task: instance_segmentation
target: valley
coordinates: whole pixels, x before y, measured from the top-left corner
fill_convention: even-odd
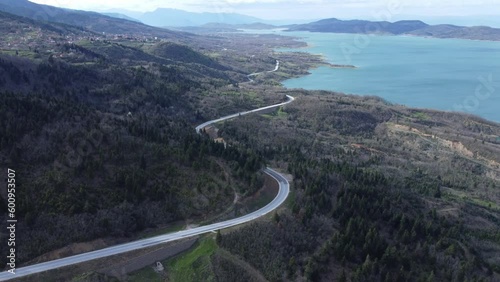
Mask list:
[[[23,268],[74,255],[86,256],[133,245],[138,246],[135,251],[24,277],[6,277],[15,281],[214,281],[422,281],[498,281],[500,277],[500,190],[500,124],[474,115],[395,105],[379,97],[350,95],[334,91],[283,88],[283,81],[307,75],[313,68],[333,65],[322,56],[301,52],[277,52],[281,48],[307,47],[301,39],[277,34],[221,33],[191,33],[164,29],[87,12],[51,8],[62,16],[41,21],[32,15],[39,5],[26,1],[18,1],[13,13],[0,13],[0,165],[17,171],[17,267],[21,274]],[[163,272],[153,272],[152,265],[119,273],[121,267],[151,254],[165,266]],[[178,241],[183,247],[173,253],[164,242],[193,236],[193,241]],[[9,211],[2,204],[1,217],[6,220]],[[0,244],[0,253],[7,253],[7,244]],[[6,189],[1,189],[2,202],[7,200]],[[5,230],[0,233],[3,242],[8,235]]]

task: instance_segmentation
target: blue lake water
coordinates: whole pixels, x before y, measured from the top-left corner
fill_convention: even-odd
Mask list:
[[[500,123],[500,42],[462,40],[458,39],[441,39],[397,36],[371,36],[348,34],[313,33],[305,32],[278,32],[281,34],[299,37],[311,46],[307,48],[277,51],[300,51],[323,55],[327,61],[333,64],[344,64],[355,65],[357,69],[344,69],[325,67],[310,70],[310,75],[285,81],[284,86],[290,88],[302,88],[312,90],[329,90],[352,94],[379,96],[390,102],[413,107],[465,112],[480,116]]]

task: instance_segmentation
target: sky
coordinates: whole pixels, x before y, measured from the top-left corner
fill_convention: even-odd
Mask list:
[[[377,20],[382,19],[391,20],[398,20],[410,16],[414,18],[420,17],[424,18],[459,17],[500,16],[500,0],[494,0],[301,0],[295,1],[285,0],[159,0],[70,0],[29,0],[38,3],[67,8],[95,11],[104,11],[112,9],[121,9],[142,12],[152,11],[158,8],[173,8],[196,12],[228,12],[244,14],[268,20],[299,19],[315,19],[336,17],[343,19],[355,19]]]

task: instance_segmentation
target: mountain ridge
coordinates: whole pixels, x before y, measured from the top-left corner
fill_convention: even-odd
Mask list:
[[[261,20],[250,16],[233,13],[208,13],[210,12],[196,13],[177,9],[163,8],[159,8],[154,11],[145,13],[138,19],[149,25],[162,27],[171,26],[193,26],[206,24],[212,22],[216,22],[234,24],[248,24]]]
[[[181,32],[176,32],[165,29],[150,26],[134,21],[109,16],[94,12],[66,9],[45,5],[38,4],[24,0],[8,1],[10,0],[0,0],[0,11],[35,20],[45,22],[52,22],[66,24],[84,28],[88,30],[100,33],[123,34],[140,34],[144,36],[152,36],[163,37],[171,39],[182,39],[190,36],[189,34]]]
[[[486,26],[475,26],[469,27],[447,24],[431,25],[419,20],[405,20],[393,22],[381,21],[353,20],[341,20],[333,18],[316,21],[306,24],[289,26],[288,31],[305,31],[327,33],[344,33],[367,34],[409,35],[426,37],[447,38],[500,41],[500,29]]]

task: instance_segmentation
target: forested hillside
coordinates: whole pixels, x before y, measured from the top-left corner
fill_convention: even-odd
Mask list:
[[[123,34],[139,36],[155,36],[165,38],[172,40],[180,40],[189,38],[189,34],[185,33],[173,32],[169,30],[150,26],[134,21],[107,16],[93,12],[65,9],[52,6],[39,4],[25,0],[0,0],[0,11],[34,20],[41,22],[47,22],[63,24],[81,28],[99,33],[119,34]]]
[[[312,66],[327,65],[321,57],[302,53],[279,53],[274,48],[305,46],[295,39],[272,35],[226,34],[211,36],[180,33],[98,15],[64,10],[62,18],[42,21],[0,12],[0,165],[17,171],[17,239],[20,243],[16,253],[19,266],[70,255],[57,249],[102,238],[109,245],[137,239],[147,231],[162,233],[173,230],[174,223],[206,223],[254,208],[276,190],[277,184],[258,171],[265,165],[278,169],[291,178],[291,195],[286,205],[270,216],[240,227],[205,236],[182,257],[166,263],[170,266],[181,264],[179,268],[167,269],[167,277],[185,281],[486,281],[500,281],[500,125],[472,116],[428,110],[417,110],[391,104],[378,98],[353,96],[336,93],[284,89],[279,81],[306,73]],[[284,101],[285,95],[293,95],[297,100],[273,113],[245,116],[219,124],[200,135],[195,133],[195,126],[211,119]],[[34,4],[19,0],[14,7],[18,14],[33,18]],[[71,280],[75,274],[59,268],[57,274]],[[88,280],[107,281],[102,274],[90,273]],[[2,205],[0,216],[6,221],[6,206]],[[6,189],[1,189],[1,201],[6,201]],[[6,253],[7,244],[1,244],[0,253]],[[7,9],[6,1],[0,1],[0,9]],[[6,239],[7,230],[2,230],[0,240]],[[280,60],[280,68],[273,73],[276,61]],[[249,73],[261,73],[248,80]]]
[[[500,145],[495,137],[500,134],[500,126],[474,117],[430,111],[419,111],[390,105],[378,99],[333,94],[293,93],[298,99],[275,115],[266,117],[255,116],[230,122],[221,127],[222,135],[229,140],[235,140],[272,158],[293,176],[294,196],[290,205],[277,213],[271,222],[260,222],[220,237],[221,246],[239,255],[265,275],[271,281],[285,280],[332,281],[495,281],[499,280],[500,226],[499,188],[500,184]]]
[[[401,35],[409,35],[426,37],[447,38],[455,38],[475,40],[483,40],[500,41],[500,29],[484,26],[480,26],[466,27],[447,24],[429,25],[421,21],[415,20],[406,20],[394,22],[382,21],[350,20],[340,20],[332,18],[318,21],[306,24],[298,25],[293,25],[288,29],[291,31],[303,31],[320,32],[343,33],[378,34]]]
[[[140,231],[180,220],[204,218],[221,213],[231,206],[236,194],[250,194],[262,184],[258,171],[262,165],[262,158],[251,151],[241,151],[237,146],[225,149],[223,145],[196,135],[193,125],[205,120],[197,111],[199,100],[194,95],[222,85],[231,85],[239,74],[186,46],[159,41],[150,41],[147,48],[131,39],[101,37],[87,30],[56,24],[42,23],[1,13],[2,28],[10,30],[2,34],[3,50],[0,56],[0,159],[3,167],[8,167],[18,171],[18,240],[23,242],[18,249],[18,262],[24,263],[40,255],[75,242],[83,242],[105,237],[132,238]],[[30,44],[15,44],[24,37],[31,39]],[[6,206],[2,205],[2,216],[6,216]]]

